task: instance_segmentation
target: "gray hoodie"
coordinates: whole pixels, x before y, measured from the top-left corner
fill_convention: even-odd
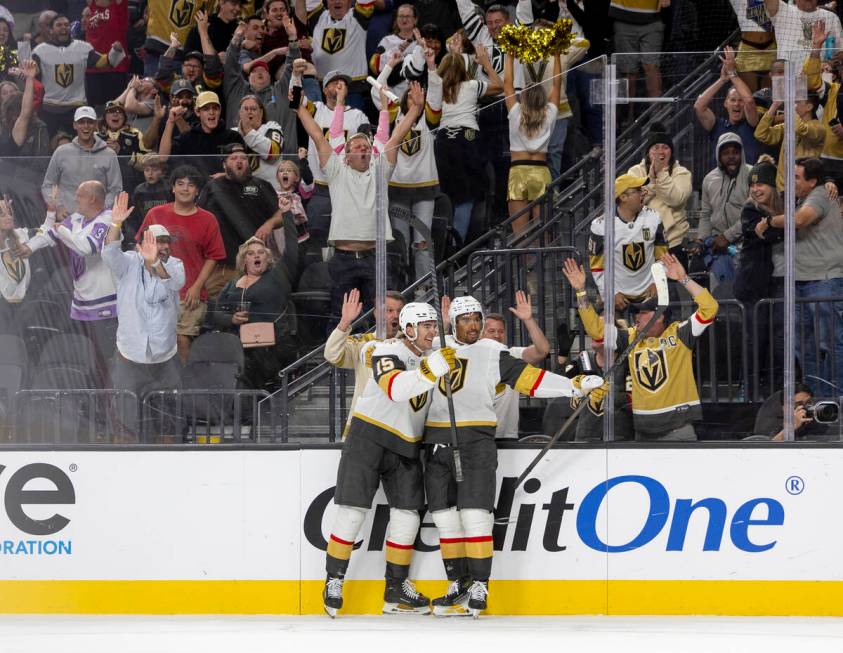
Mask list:
[[[265,122],[274,121],[281,126],[284,140],[282,150],[285,155],[297,155],[297,113],[289,108],[288,91],[292,74],[292,62],[302,55],[298,45],[290,45],[285,62],[278,79],[262,90],[255,92],[243,74],[239,61],[241,49],[232,42],[226,51],[223,93],[225,97],[227,127],[236,128],[239,122],[239,107],[241,99],[246,95],[253,94],[260,98],[266,109]]]
[[[100,137],[95,136],[95,143],[89,151],[80,145],[77,137],[70,143],[61,146],[53,153],[41,188],[44,199],[48,202],[54,185],[58,185],[60,192],[59,203],[71,213],[76,212],[75,193],[82,182],[94,180],[102,182],[106,190],[105,206],[110,208],[118,193],[122,191],[122,179],[117,156]]]
[[[731,244],[741,240],[741,212],[749,194],[749,174],[752,167],[745,162],[743,144],[741,138],[733,132],[726,132],[719,137],[716,148],[717,166],[704,177],[702,184],[700,219],[698,229],[698,236],[702,241],[713,235],[724,235]],[[741,164],[736,177],[730,177],[721,166],[719,157],[722,147],[733,142],[741,146]]]

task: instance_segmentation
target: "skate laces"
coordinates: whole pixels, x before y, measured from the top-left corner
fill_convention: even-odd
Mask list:
[[[447,591],[446,596],[455,595],[459,594],[461,589],[461,579],[453,580],[448,587]]]
[[[340,578],[329,578],[326,584],[326,595],[331,598],[341,598],[344,579]]]
[[[481,600],[485,599],[488,594],[488,589],[486,585],[480,581],[474,581],[472,585],[469,590],[469,595],[471,599],[477,600]]]
[[[405,579],[402,584],[402,588],[407,595],[414,599],[419,599],[420,595],[413,583],[409,579]]]

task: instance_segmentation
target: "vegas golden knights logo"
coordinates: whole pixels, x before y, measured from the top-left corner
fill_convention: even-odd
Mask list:
[[[196,7],[196,0],[173,0],[169,14],[169,18],[171,23],[178,28],[184,28],[191,24],[191,18]]]
[[[61,63],[55,66],[55,80],[58,85],[64,88],[67,88],[73,84],[74,78],[74,68],[72,64]]]
[[[644,266],[645,258],[644,243],[630,243],[623,246],[623,262],[625,267],[632,271],[636,271],[640,269]]]
[[[414,412],[419,412],[427,403],[429,395],[429,392],[425,392],[425,393],[412,398],[409,401],[410,405]]]
[[[421,132],[418,130],[411,129],[406,135],[401,144],[400,149],[403,152],[408,156],[413,156],[420,150],[421,138]]]
[[[332,28],[334,27],[325,29],[322,40],[321,46],[323,51],[332,55],[338,53],[345,47],[346,39],[346,29],[342,28]]]
[[[467,369],[469,361],[465,358],[456,358],[457,369],[452,371],[451,372],[451,388],[452,394],[457,392],[463,388],[465,383],[467,373]],[[444,376],[439,379],[438,386],[439,391],[444,395],[446,395],[445,381]]]
[[[2,262],[7,274],[15,282],[19,284],[24,277],[26,272],[25,263],[23,259],[15,256],[11,250],[7,249],[2,255]]]
[[[640,386],[651,392],[655,392],[661,388],[666,382],[668,377],[668,372],[666,355],[663,350],[644,349],[634,352],[634,369],[636,377]]]

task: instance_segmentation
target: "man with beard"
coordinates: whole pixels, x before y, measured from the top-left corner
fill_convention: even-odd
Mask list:
[[[226,260],[226,252],[220,232],[219,224],[213,214],[195,206],[202,180],[197,170],[191,166],[179,166],[172,171],[170,181],[174,202],[151,208],[137,232],[141,236],[150,225],[162,225],[173,237],[172,247],[173,255],[183,261],[185,269],[185,283],[181,289],[178,322],[176,329],[178,350],[182,362],[186,363],[192,339],[198,335],[207,310],[207,295],[205,285],[218,262]]]
[[[171,106],[167,123],[162,135],[158,154],[166,161],[171,155],[189,157],[183,163],[195,166],[205,178],[221,170],[220,154],[224,146],[235,143],[243,145],[243,140],[238,132],[227,129],[220,119],[221,111],[220,100],[215,92],[206,91],[199,94],[195,104],[200,123],[194,126],[187,132],[174,135],[175,123],[185,112],[182,106]]]
[[[194,109],[197,93],[195,88],[189,80],[183,78],[175,80],[170,88],[170,110],[175,109],[175,130],[174,135],[183,134],[189,131],[193,127],[199,125],[199,118]],[[167,120],[159,122],[158,138],[155,142],[148,145],[152,148],[157,147],[163,132],[166,128]]]
[[[39,79],[44,84],[45,92],[40,113],[41,119],[46,123],[51,136],[60,130],[68,130],[74,112],[78,107],[87,104],[85,88],[85,68],[105,68],[117,66],[126,56],[120,41],[115,41],[107,54],[98,53],[90,43],[70,38],[70,20],[65,15],[58,15],[53,18],[51,25],[52,39],[50,43],[42,43],[33,50],[32,57],[39,66]]]
[[[743,146],[741,138],[737,134],[726,132],[718,139],[717,150],[718,166],[704,177],[702,187],[702,207],[697,234],[699,246],[703,245],[707,239],[711,238],[711,251],[716,254],[724,254],[730,244],[739,242],[741,238],[741,213],[749,193],[749,173],[753,167],[743,162]]]
[[[497,385],[504,384],[530,397],[544,398],[580,396],[604,384],[600,376],[582,376],[572,380],[534,367],[512,356],[505,345],[493,340],[480,337],[483,330],[484,312],[481,303],[469,295],[453,299],[448,310],[456,357],[451,373],[451,390],[457,435],[462,460],[463,482],[455,481],[448,401],[444,381],[439,381],[434,388],[424,431],[425,459],[425,487],[429,510],[439,532],[441,554],[450,585],[446,595],[433,600],[433,614],[439,616],[477,616],[487,608],[488,585],[492,567],[493,545],[492,535],[497,463],[495,436],[497,421],[494,406]]]
[[[360,301],[360,291],[355,288],[343,296],[340,322],[327,339],[323,354],[327,361],[338,368],[354,370],[355,380],[354,392],[349,409],[348,423],[350,423],[357,401],[371,375],[371,351],[378,342],[373,332],[350,335],[352,324],[362,312],[364,306]],[[403,296],[398,291],[387,291],[385,301],[386,339],[395,338],[399,331],[399,314],[405,303]]]
[[[185,281],[185,269],[181,260],[171,255],[171,235],[163,225],[152,224],[143,231],[137,251],[122,252],[120,246],[121,226],[131,213],[126,192],[121,192],[115,202],[111,215],[111,223],[102,252],[102,258],[115,277],[117,289],[118,325],[112,379],[112,387],[133,392],[138,399],[155,390],[174,390],[180,387],[180,367],[177,356],[176,327],[179,310],[179,292]],[[137,406],[124,405],[120,422],[131,437],[137,438],[140,432],[137,425]]]
[[[698,120],[705,130],[709,132],[709,136],[713,143],[718,143],[720,137],[727,132],[737,134],[742,141],[745,162],[753,166],[761,153],[777,154],[769,150],[756,139],[754,133],[759,117],[752,93],[746,84],[737,73],[734,50],[726,46],[719,78],[702,93],[695,102],[694,110]],[[710,107],[712,100],[727,83],[732,83],[724,99],[725,117],[718,117]]]
[[[217,268],[207,283],[208,294],[214,299],[229,280],[240,278],[236,268],[236,255],[241,244],[254,236],[268,244],[274,229],[283,227],[283,213],[279,207],[277,195],[271,184],[252,175],[245,147],[240,143],[232,143],[224,148],[226,156],[223,162],[224,175],[213,179],[205,186],[199,200],[199,206],[213,213],[218,221],[227,257]]]
[[[186,80],[192,84],[197,92],[209,90],[214,91],[218,90],[222,83],[223,70],[222,64],[217,56],[213,54],[208,54],[198,51],[190,51],[185,54],[181,64],[181,76],[176,75],[175,70],[177,63],[175,58],[179,50],[179,43],[172,34],[169,48],[160,59],[160,67],[155,77],[156,81],[164,92],[173,95],[172,85],[179,80]]]

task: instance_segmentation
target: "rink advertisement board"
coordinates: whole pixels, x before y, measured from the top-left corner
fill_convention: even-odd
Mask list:
[[[513,492],[514,480],[535,453],[535,449],[500,451],[490,612],[504,614],[843,614],[843,573],[839,543],[843,529],[834,509],[843,493],[843,450],[837,449],[563,449],[552,451],[522,487]],[[206,613],[319,614],[326,542],[334,513],[332,498],[339,450],[305,449],[301,450],[171,451],[2,451],[0,461],[0,612]],[[389,512],[380,491],[358,538],[349,569],[345,595],[347,613],[378,613],[382,601],[384,552]],[[411,573],[424,593],[437,595],[446,589],[436,530],[429,515],[423,517]]]

